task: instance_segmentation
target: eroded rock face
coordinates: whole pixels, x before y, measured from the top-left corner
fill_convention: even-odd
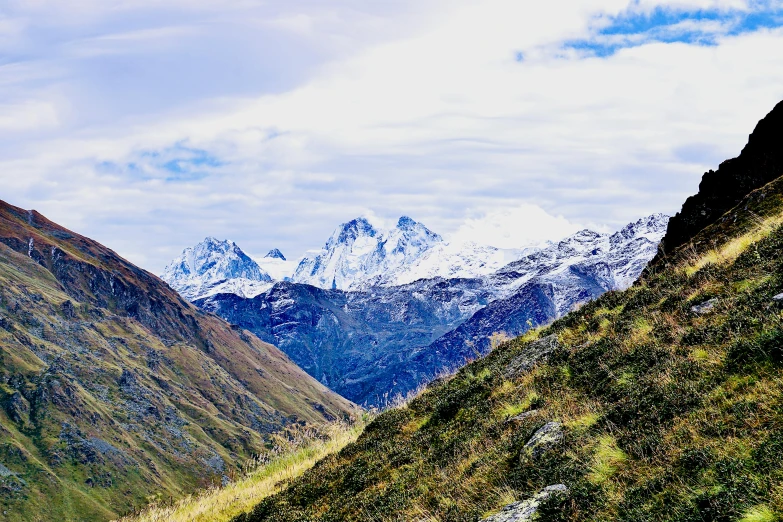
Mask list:
[[[534,459],[544,454],[545,452],[559,444],[563,439],[562,425],[558,422],[548,422],[538,430],[534,434],[524,447]]]
[[[506,368],[504,374],[506,378],[513,378],[529,371],[536,365],[549,357],[559,345],[556,335],[553,334],[533,342],[519,355],[510,362]]]
[[[557,484],[545,488],[532,498],[507,505],[498,513],[489,517],[484,519],[485,522],[527,522],[532,520],[542,503],[553,495],[558,495],[567,493],[568,489],[564,484]]]

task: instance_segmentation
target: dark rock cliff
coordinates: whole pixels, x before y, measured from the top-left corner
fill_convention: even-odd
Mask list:
[[[686,243],[704,228],[717,221],[729,210],[739,203],[747,194],[777,178],[783,173],[783,102],[780,102],[770,113],[757,124],[746,145],[739,156],[722,162],[717,171],[710,171],[704,174],[697,194],[688,198],[685,202],[680,212],[670,219],[667,232],[662,242],[661,252],[653,263],[658,261],[678,247]]]

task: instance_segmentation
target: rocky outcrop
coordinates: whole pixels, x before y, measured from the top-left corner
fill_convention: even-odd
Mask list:
[[[534,434],[524,446],[526,453],[534,458],[538,458],[548,451],[559,444],[563,441],[563,436],[562,425],[558,422],[548,422],[534,433]]]
[[[688,198],[683,205],[682,210],[669,221],[667,232],[662,241],[662,253],[656,258],[656,262],[679,246],[694,238],[698,232],[718,220],[752,191],[783,175],[783,102],[780,102],[767,116],[758,123],[747,144],[739,156],[721,163],[717,171],[710,171],[704,174],[697,194]]]
[[[20,392],[16,391],[9,396],[5,401],[4,408],[10,419],[21,426],[23,429],[27,427],[29,423],[30,404],[29,403]]]
[[[562,495],[567,493],[568,489],[564,484],[557,484],[545,488],[531,498],[526,500],[513,503],[506,506],[498,513],[484,519],[485,522],[527,522],[532,521],[542,503],[554,495]]]
[[[529,371],[536,365],[544,361],[558,348],[559,344],[557,336],[553,334],[530,343],[525,349],[508,364],[504,372],[504,377],[511,379]]]
[[[708,313],[712,311],[718,303],[718,298],[713,298],[706,301],[691,307],[691,312],[697,315],[703,315]]]

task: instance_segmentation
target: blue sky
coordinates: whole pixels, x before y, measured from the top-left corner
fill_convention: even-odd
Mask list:
[[[585,37],[564,42],[564,47],[581,51],[589,55],[607,57],[625,48],[653,43],[683,43],[691,45],[715,46],[720,44],[721,38],[756,32],[765,29],[773,29],[783,25],[783,7],[777,2],[751,2],[744,6],[728,7],[717,4],[706,7],[681,7],[666,5],[657,5],[647,10],[630,9],[613,16],[598,17],[595,21],[598,28]]]
[[[363,213],[380,222],[393,222],[402,214],[413,216],[448,238],[481,239],[505,226],[499,246],[513,246],[542,234],[554,236],[582,226],[611,229],[651,212],[676,212],[686,196],[696,191],[702,172],[739,153],[756,121],[783,98],[783,2],[727,0],[563,0],[556,2],[429,0],[388,2],[291,0],[287,2],[179,0],[76,0],[69,2],[10,0],[0,8],[0,198],[26,208],[35,208],[62,224],[101,241],[138,264],[157,273],[184,248],[208,236],[233,239],[252,255],[261,256],[275,246],[291,259],[322,245],[336,225]]]

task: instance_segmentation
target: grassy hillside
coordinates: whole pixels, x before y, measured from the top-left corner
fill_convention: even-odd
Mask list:
[[[779,179],[751,193],[720,220],[701,231],[693,246],[683,246],[647,272],[644,279],[626,292],[610,292],[550,326],[499,346],[488,356],[465,367],[450,379],[435,383],[405,407],[384,413],[368,426],[357,442],[319,463],[283,491],[263,501],[237,522],[348,521],[475,521],[518,499],[528,499],[547,486],[564,483],[570,492],[545,500],[539,512],[541,520],[716,521],[773,521],[783,517],[783,303],[773,297],[783,292],[783,180]],[[552,430],[546,444],[528,444],[538,430],[551,422],[559,423],[562,439]],[[525,366],[538,354],[541,362]]]
[[[299,476],[321,459],[340,450],[359,436],[366,423],[361,419],[353,424],[336,423],[321,429],[288,429],[276,435],[275,445],[267,453],[250,463],[258,465],[238,479],[228,484],[207,489],[195,495],[190,495],[173,503],[155,504],[145,509],[141,513],[123,518],[118,522],[225,522],[251,508],[260,500],[280,491],[291,481]]]
[[[309,377],[274,347],[184,302],[176,293],[156,277],[137,268],[103,246],[48,221],[44,217],[0,202],[0,520],[108,520],[147,503],[151,495],[176,497],[221,480],[268,445],[273,433],[297,422],[319,425],[356,414],[356,408]]]

